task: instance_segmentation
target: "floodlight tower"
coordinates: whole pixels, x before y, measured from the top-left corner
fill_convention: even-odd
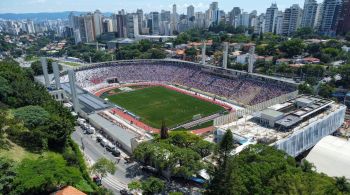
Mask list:
[[[76,86],[75,81],[76,81],[75,74],[74,70],[70,69],[69,71],[68,69],[68,74],[70,87],[72,99],[74,111],[77,113],[80,111],[80,107],[78,98],[76,90]]]
[[[55,83],[56,90],[57,90],[61,89],[60,76],[58,63],[57,62],[53,62],[52,65],[54,75]]]
[[[229,46],[228,42],[224,42],[224,46],[223,61],[223,68],[226,69],[227,69],[228,55],[228,46]]]
[[[48,87],[50,86],[50,84],[48,72],[47,59],[43,57],[41,58],[41,62],[44,78],[45,82],[45,86]]]

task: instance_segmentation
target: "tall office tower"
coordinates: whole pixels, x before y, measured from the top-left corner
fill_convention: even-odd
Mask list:
[[[321,25],[321,23],[323,12],[323,3],[322,3],[318,4],[318,5],[316,14],[314,26],[313,28],[319,30]]]
[[[127,26],[126,28],[126,16],[121,14],[117,14],[119,15],[116,15],[116,23],[117,27],[116,28],[118,37],[121,38],[126,38],[127,34],[126,33]],[[122,13],[121,11],[120,13]]]
[[[187,18],[190,19],[194,16],[195,10],[194,12],[194,7],[195,6],[191,5],[187,7]]]
[[[338,26],[338,33],[341,34],[345,34],[349,32],[350,32],[350,0],[343,0],[343,3],[339,19]]]
[[[103,19],[102,28],[102,32],[106,33],[109,32],[113,32],[113,23],[111,18],[105,18]]]
[[[250,19],[248,20],[250,20],[249,25],[250,27],[254,27],[256,25],[257,17],[258,12],[255,10],[253,10],[249,15]]]
[[[160,16],[160,21],[164,22],[163,21],[171,22],[171,12],[169,11],[162,10]]]
[[[75,29],[75,24],[74,19],[76,16],[75,17],[74,12],[71,12],[68,16],[68,26],[74,29]]]
[[[144,21],[143,16],[143,10],[141,9],[137,9],[136,14],[137,14],[138,22],[138,26],[139,32],[137,33],[142,34],[142,28],[144,27],[143,24],[143,19]]]
[[[81,42],[82,42],[80,30],[78,29],[76,29],[72,32],[74,32],[74,36],[75,44],[77,44]]]
[[[127,14],[126,17],[127,23],[126,21],[127,33],[127,37],[130,38],[134,38],[139,35],[139,30],[138,19],[138,15],[135,13],[131,14]]]
[[[238,18],[241,13],[241,9],[238,7],[234,7],[229,14],[229,24],[233,25],[237,27],[238,25]]]
[[[93,15],[90,13],[87,14],[83,16],[84,20],[85,31],[86,37],[86,42],[94,42],[96,39],[94,28]]]
[[[171,35],[171,28],[172,30],[171,22],[172,18],[171,17],[171,12],[169,11],[162,10],[160,16],[160,34],[163,35]]]
[[[316,0],[305,0],[303,12],[303,14],[301,22],[301,27],[307,27],[312,28],[315,26],[316,18],[317,14],[318,4]]]
[[[112,25],[113,28],[112,32],[117,32],[118,31],[117,28],[118,27],[117,22],[117,14],[113,14],[111,15]]]
[[[155,35],[159,35],[160,33],[159,23],[160,21],[159,16],[159,12],[151,12],[152,28],[152,34]]]
[[[95,37],[99,37],[102,33],[102,21],[103,17],[102,13],[98,10],[96,10],[93,14],[94,30]]]
[[[243,12],[243,13],[239,15],[239,26],[242,26],[249,27],[250,23],[250,14],[246,12]]]
[[[288,36],[292,35],[300,26],[302,15],[302,10],[299,6],[298,4],[294,4],[289,8],[285,9],[285,11],[283,17],[282,34]]]
[[[220,11],[218,7],[218,2],[212,2],[210,5],[209,12],[210,16],[210,20],[212,24],[216,25],[219,24],[220,19],[221,19],[220,15]]]
[[[177,31],[177,11],[176,4],[173,4],[172,17],[172,30],[171,34],[173,34],[174,31]]]
[[[265,17],[265,23],[264,32],[270,32],[275,33],[276,31],[276,20],[278,13],[278,9],[277,4],[272,4],[271,7],[267,8],[266,14]]]
[[[34,34],[35,33],[34,22],[33,21],[28,19],[26,25],[26,30],[28,34]]]
[[[279,34],[283,34],[283,27],[284,17],[284,13],[282,11],[278,11],[278,13],[276,19],[276,29],[275,33],[281,35]]]
[[[340,15],[341,7],[342,0],[324,0],[322,10],[322,17],[319,29],[320,34],[330,36],[335,36],[336,34],[338,20]]]
[[[195,18],[194,25],[196,28],[205,28],[205,14],[202,12],[196,12],[195,14]]]

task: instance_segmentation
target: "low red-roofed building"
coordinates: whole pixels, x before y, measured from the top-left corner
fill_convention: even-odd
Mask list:
[[[316,64],[320,63],[320,59],[312,57],[306,57],[308,58],[303,58],[304,63],[311,64]]]
[[[71,186],[67,186],[62,189],[56,192],[52,193],[52,195],[88,195],[75,188]]]

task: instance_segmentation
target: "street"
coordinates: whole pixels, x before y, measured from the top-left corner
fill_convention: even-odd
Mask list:
[[[127,189],[127,184],[134,180],[142,178],[144,175],[140,169],[137,163],[127,163],[123,158],[128,155],[121,151],[121,158],[118,164],[117,162],[117,158],[115,157],[97,142],[95,135],[90,135],[84,134],[82,129],[80,127],[76,127],[76,131],[72,133],[71,137],[80,147],[83,150],[85,158],[87,159],[89,165],[91,165],[99,159],[103,157],[111,160],[116,163],[117,172],[113,175],[109,175],[102,179],[102,184],[107,188],[112,190],[115,194],[119,194],[120,189]]]

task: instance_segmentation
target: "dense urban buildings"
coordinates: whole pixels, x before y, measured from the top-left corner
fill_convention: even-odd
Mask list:
[[[136,9],[134,13],[127,13],[124,9],[110,15],[103,14],[101,11],[97,10],[93,12],[84,14],[75,14],[72,12],[68,17],[68,21],[61,20],[53,21],[35,21],[31,20],[15,21],[0,20],[0,30],[11,33],[16,34],[23,32],[30,34],[39,33],[48,30],[53,30],[64,36],[74,36],[76,43],[82,42],[87,43],[95,42],[103,33],[115,33],[117,38],[135,38],[141,35],[175,35],[192,28],[206,28],[223,23],[237,27],[253,28],[251,32],[257,34],[269,32],[283,35],[290,36],[300,28],[305,27],[310,28],[322,35],[333,36],[337,34],[344,34],[349,31],[350,27],[350,5],[349,0],[324,0],[321,4],[314,0],[305,0],[304,5],[302,6],[295,4],[284,10],[280,10],[277,4],[273,3],[264,13],[259,14],[254,10],[251,12],[244,11],[239,7],[233,7],[231,11],[227,12],[220,9],[219,2],[213,2],[208,6],[208,10],[204,12],[196,12],[195,6],[189,5],[186,9],[186,14],[178,14],[176,3],[172,5],[172,10],[163,10],[146,13],[141,9]]]

